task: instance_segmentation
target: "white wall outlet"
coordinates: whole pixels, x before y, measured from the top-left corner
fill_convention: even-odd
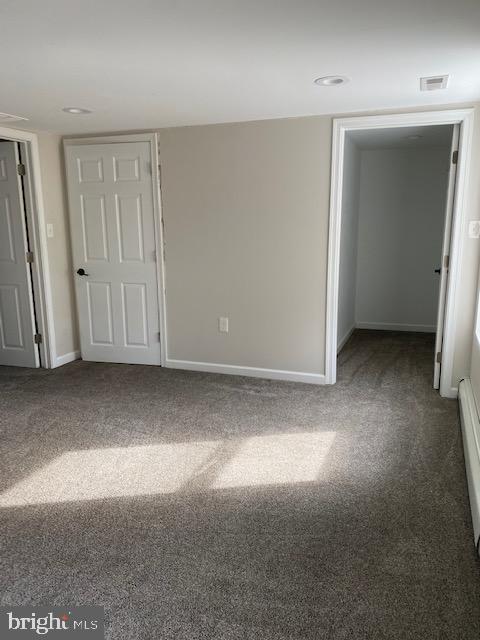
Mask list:
[[[54,236],[54,228],[52,223],[47,223],[46,227],[47,237],[49,238],[53,238]]]
[[[227,317],[219,317],[218,320],[218,329],[219,331],[224,333],[228,333],[229,329],[229,318]]]

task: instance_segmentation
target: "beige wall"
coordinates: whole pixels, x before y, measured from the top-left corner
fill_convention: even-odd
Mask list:
[[[170,359],[275,369],[324,374],[326,270],[332,116],[304,118],[168,129],[159,130],[163,210],[165,225],[168,334],[168,355]],[[56,135],[39,134],[47,219],[55,224],[55,238],[49,241],[49,262],[52,275],[57,353],[61,355],[77,349],[76,318],[72,285],[67,215],[63,189],[60,140]],[[469,371],[478,270],[479,242],[468,241],[461,268],[461,304],[458,309],[453,385]],[[479,219],[480,111],[477,104],[473,163],[467,205],[469,219]],[[221,314],[230,317],[230,334],[218,333],[217,320]]]
[[[469,198],[471,209],[471,219],[480,219],[480,108],[477,108],[475,116],[477,120],[476,121],[474,145],[475,152],[471,169]],[[468,334],[469,339],[466,345],[462,345],[462,349],[471,353],[471,371],[470,375],[474,392],[477,408],[480,412],[480,342],[474,334],[473,327]],[[475,290],[476,295],[480,288],[480,280],[478,280],[478,266],[475,271],[473,258],[471,258],[471,271],[468,272],[469,279],[473,279],[476,285]],[[469,318],[460,318],[459,320],[464,331],[470,330]],[[469,254],[474,255],[477,241],[473,240],[469,242]],[[476,302],[477,298],[475,294],[475,298],[472,301],[473,307],[472,314],[475,314]]]
[[[478,340],[474,336],[472,346],[471,369],[470,375],[475,399],[477,410],[480,414],[480,345]]]
[[[160,130],[160,159],[162,167],[162,197],[165,222],[168,339],[168,356],[173,359],[280,369],[324,374],[324,344],[331,131],[332,117],[317,117]],[[471,240],[463,254],[452,387],[469,371],[479,249],[478,241]],[[480,218],[477,181],[480,147],[480,124],[477,104],[473,163],[467,205],[469,219]],[[221,315],[230,316],[231,330],[227,336],[217,332],[217,317]]]
[[[324,374],[324,356],[327,233],[330,169],[331,122],[329,118],[303,118],[249,123],[181,128],[160,131],[160,157],[162,176],[162,202],[165,228],[168,353],[170,359],[226,364]],[[218,333],[218,316],[229,316],[230,333]]]
[[[477,342],[473,337],[475,312],[476,308],[479,261],[479,240],[469,238],[463,258],[460,276],[461,298],[461,304],[457,312],[456,324],[457,328],[457,338],[455,350],[453,384],[456,385],[460,379],[470,374],[470,362],[472,373],[472,379],[478,402],[480,398],[480,349]],[[480,220],[480,104],[476,104],[475,109],[474,137],[472,147],[472,159],[470,170],[469,186],[466,203],[468,220]]]
[[[318,374],[324,373],[326,271],[322,266],[327,246],[331,135],[331,118],[303,118],[159,130],[159,140],[162,169],[162,203],[165,229],[168,348],[169,359],[275,369]],[[220,315],[230,317],[229,334],[218,333],[218,319]],[[56,256],[56,248],[52,247],[50,263],[65,266],[65,256]],[[54,303],[56,314],[67,291],[66,282]],[[49,137],[52,156],[48,158],[49,173],[53,168],[53,140]]]
[[[63,155],[60,136],[54,134],[40,133],[38,139],[46,223],[52,223],[54,228],[54,238],[47,238],[48,252],[48,259],[51,281],[53,308],[56,353],[57,357],[70,353],[78,349],[78,338],[72,273],[71,254],[66,197],[64,186]]]

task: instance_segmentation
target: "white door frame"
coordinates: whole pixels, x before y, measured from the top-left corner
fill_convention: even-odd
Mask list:
[[[460,134],[452,228],[450,259],[445,316],[440,393],[443,397],[456,397],[457,391],[452,385],[454,349],[454,337],[461,259],[467,240],[467,213],[465,205],[465,196],[467,188],[473,137],[473,108],[457,110],[448,110],[354,117],[333,119],[332,158],[328,252],[326,325],[326,345],[325,380],[327,384],[334,384],[336,380],[337,350],[337,326],[342,195],[345,134],[349,131],[401,127],[460,124]]]
[[[148,142],[150,146],[151,167],[155,233],[157,284],[159,307],[160,345],[160,365],[165,367],[167,356],[167,333],[165,287],[164,229],[162,212],[159,169],[158,148],[158,137],[156,133],[145,133],[91,137],[85,138],[65,138],[63,142],[65,150],[68,146],[76,145],[109,144],[135,142]]]
[[[41,366],[46,369],[55,366],[56,358],[56,353],[50,273],[49,268],[44,204],[41,179],[40,159],[37,135],[31,132],[4,127],[0,127],[0,138],[17,142],[24,143],[26,172],[27,179],[26,183],[25,202],[27,218],[29,225],[29,235],[35,260],[32,264],[32,275],[36,317],[39,331],[42,336],[40,347]]]

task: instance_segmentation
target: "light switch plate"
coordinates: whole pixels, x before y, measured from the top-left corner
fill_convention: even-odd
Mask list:
[[[468,232],[469,238],[477,239],[480,238],[480,220],[474,220],[469,222]]]
[[[49,223],[48,222],[46,226],[47,236],[49,238],[53,238],[54,236],[54,231],[53,224]]]

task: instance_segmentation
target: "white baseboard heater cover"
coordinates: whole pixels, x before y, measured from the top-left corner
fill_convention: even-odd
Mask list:
[[[480,451],[480,422],[474,398],[473,391],[470,379],[466,378],[460,382],[459,389],[460,416],[461,420],[467,480],[474,533],[474,538],[477,549],[480,555]]]

